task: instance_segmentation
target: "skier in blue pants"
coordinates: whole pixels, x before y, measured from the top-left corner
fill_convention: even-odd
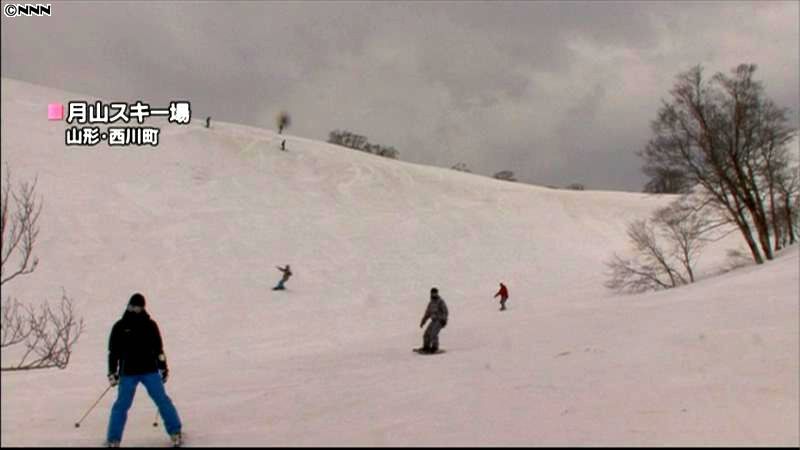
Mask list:
[[[176,409],[166,392],[164,386],[169,374],[161,337],[157,324],[144,309],[146,299],[137,292],[131,298],[122,318],[113,326],[109,340],[108,376],[111,386],[118,386],[117,398],[112,408],[107,433],[107,443],[109,447],[118,447],[122,438],[128,411],[132,404],[137,386],[141,382],[156,405],[163,420],[166,431],[175,446],[180,445],[182,438],[181,430],[182,425]]]

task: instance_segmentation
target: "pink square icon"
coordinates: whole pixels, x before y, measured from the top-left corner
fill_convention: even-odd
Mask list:
[[[62,120],[63,118],[64,108],[62,104],[56,103],[52,103],[48,105],[48,120]]]

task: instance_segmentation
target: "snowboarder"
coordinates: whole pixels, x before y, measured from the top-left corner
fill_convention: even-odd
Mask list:
[[[206,128],[210,128],[210,122],[211,118],[209,115],[206,119],[206,123],[205,126]]]
[[[285,288],[284,284],[288,281],[292,274],[289,263],[285,268],[281,268],[280,266],[276,266],[277,269],[283,273],[282,277],[278,284],[272,290],[284,290]]]
[[[501,282],[500,283],[500,288],[498,292],[494,295],[494,299],[500,296],[500,302],[501,306],[500,311],[506,310],[505,304],[508,298],[508,291],[505,285]]]
[[[285,148],[286,140],[284,139],[281,144],[281,149],[282,151],[286,151],[286,146]]]
[[[425,331],[423,338],[423,347],[414,350],[420,353],[436,353],[439,349],[438,335],[441,329],[446,326],[448,318],[448,309],[443,299],[439,296],[437,287],[433,287],[430,292],[430,300],[420,324],[421,329],[429,318],[430,323]]]
[[[122,318],[115,323],[110,332],[108,362],[108,378],[111,386],[118,386],[117,398],[111,410],[107,434],[107,443],[109,447],[118,447],[122,438],[128,411],[132,404],[137,386],[141,382],[145,387],[148,394],[155,403],[164,422],[166,431],[175,446],[179,446],[182,439],[182,425],[176,409],[164,388],[169,373],[161,336],[157,324],[149,315],[145,309],[145,298],[141,293],[135,293],[130,299]]]

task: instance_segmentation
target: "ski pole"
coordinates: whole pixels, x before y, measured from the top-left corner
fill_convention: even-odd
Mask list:
[[[89,409],[78,422],[74,423],[76,428],[80,427],[80,424],[97,405],[107,392],[111,389],[112,385],[109,385],[103,392],[97,400]]]
[[[160,411],[156,410],[156,413],[153,424],[153,427],[157,427],[158,425],[159,412]]]

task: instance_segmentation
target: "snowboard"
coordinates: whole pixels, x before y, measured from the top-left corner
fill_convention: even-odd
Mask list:
[[[442,349],[438,349],[435,353],[422,352],[420,348],[416,348],[412,349],[412,351],[418,354],[423,355],[431,355],[442,354],[446,352],[446,351]]]

